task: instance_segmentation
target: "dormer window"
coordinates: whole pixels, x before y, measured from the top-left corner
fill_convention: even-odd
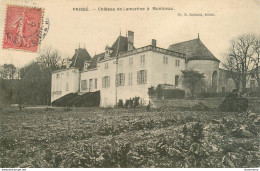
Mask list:
[[[89,61],[85,61],[84,66],[85,69],[87,69],[90,65],[91,62]]]
[[[85,63],[85,69],[87,69],[89,65],[88,63]]]
[[[111,48],[107,45],[105,49],[105,57],[110,57],[111,53],[113,52],[112,48]]]

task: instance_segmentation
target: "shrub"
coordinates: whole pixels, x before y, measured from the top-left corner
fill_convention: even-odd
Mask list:
[[[157,98],[162,99],[162,98],[167,99],[171,99],[175,98],[177,99],[184,98],[185,96],[185,91],[183,90],[178,89],[174,89],[173,87],[170,89],[164,89],[162,84],[159,84],[155,90],[153,86],[149,88],[148,87],[148,92],[149,96],[155,96],[156,94]],[[171,88],[171,85],[167,85],[165,86],[170,86]]]
[[[140,97],[136,97],[135,96],[134,101],[133,107],[137,107],[141,105],[140,104],[139,101]]]
[[[231,94],[227,92],[223,93],[222,92],[218,93],[206,92],[202,92],[204,93],[200,93],[199,96],[199,97],[204,98],[208,98],[221,97],[225,97],[229,94]]]
[[[161,99],[163,96],[163,92],[162,85],[158,85],[155,91],[156,91],[156,94],[159,99]]]
[[[154,87],[152,85],[149,89],[148,87],[148,94],[149,96],[153,96],[156,95],[156,91]]]
[[[128,108],[127,107],[129,106],[130,102],[129,101],[131,100],[126,100],[125,105],[124,103],[124,107]]]
[[[164,98],[167,99],[171,99],[175,98],[176,99],[180,99],[185,97],[185,92],[184,90],[176,89],[165,89],[167,90],[163,90],[164,94]]]
[[[118,107],[121,108],[125,107],[124,106],[123,101],[121,98],[118,103]]]

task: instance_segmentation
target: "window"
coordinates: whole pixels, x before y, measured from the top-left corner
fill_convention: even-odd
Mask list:
[[[133,84],[132,80],[133,82],[132,72],[128,74],[128,85],[132,85]]]
[[[66,91],[69,91],[69,82],[66,82]]]
[[[119,67],[122,68],[123,66],[123,60],[121,60],[123,59],[119,60]]]
[[[176,59],[175,62],[175,66],[179,67],[180,65],[180,60]]]
[[[56,79],[59,79],[60,78],[60,74],[57,74],[56,77]]]
[[[137,84],[146,84],[147,80],[147,71],[145,70],[140,70],[142,71],[138,71],[137,74]]]
[[[89,63],[85,63],[85,69],[87,69],[89,65]]]
[[[133,64],[133,57],[130,57],[129,60],[129,66],[132,66]]]
[[[105,69],[108,69],[108,63],[109,62],[105,63]]]
[[[81,89],[83,90],[87,90],[87,80],[82,80],[81,83]]]
[[[164,56],[163,59],[163,64],[168,64],[168,57]]]
[[[93,90],[93,79],[90,79],[89,82],[89,89],[92,90]]]
[[[178,86],[179,80],[179,76],[177,74],[175,77],[175,86]]]
[[[125,81],[125,74],[121,73],[119,74],[117,74],[116,77],[116,86],[123,86]]]
[[[88,84],[86,79],[85,81],[85,90],[89,89],[88,88]]]
[[[102,86],[103,88],[110,87],[110,77],[108,76],[106,76],[102,78]]]
[[[67,77],[69,77],[69,71],[67,71],[66,74]]]
[[[163,83],[166,84],[167,82],[167,73],[163,73]]]
[[[95,80],[95,89],[97,89],[97,77]]]
[[[141,55],[140,57],[140,61],[141,63],[145,63],[145,55]]]

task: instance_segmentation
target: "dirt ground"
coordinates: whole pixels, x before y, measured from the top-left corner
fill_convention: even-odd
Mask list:
[[[169,100],[162,102],[156,102],[157,108],[147,112],[145,107],[129,109],[123,108],[51,108],[42,107],[38,108],[34,107],[23,109],[22,113],[15,108],[2,109],[0,113],[1,130],[0,145],[1,150],[0,159],[0,167],[85,167],[204,167],[259,167],[260,160],[259,149],[260,144],[259,140],[260,122],[260,117],[258,112],[251,110],[243,113],[211,111],[197,111],[187,110],[183,111],[175,107],[191,107],[201,102],[211,108],[217,107],[222,101],[222,99],[206,99],[202,100]],[[249,104],[259,103],[255,100]]]

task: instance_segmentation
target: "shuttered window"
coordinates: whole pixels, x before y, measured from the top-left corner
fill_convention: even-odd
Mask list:
[[[140,70],[142,71],[137,71],[137,84],[146,84],[147,82],[147,70]]]
[[[102,86],[103,88],[110,87],[110,77],[108,76],[104,76],[106,77],[102,77]]]
[[[87,80],[82,80],[81,83],[81,89],[83,90],[87,90]]]
[[[179,67],[180,65],[180,60],[176,59],[175,62],[175,66]]]
[[[133,81],[132,73],[132,72],[128,74],[128,85],[132,85],[133,83],[132,79]]]
[[[121,74],[116,74],[116,86],[124,86],[125,82],[125,74],[123,73],[119,73]]]
[[[163,64],[168,64],[168,57],[164,56],[163,59]]]
[[[95,80],[95,89],[97,89],[97,77]]]
[[[80,88],[81,86],[81,90],[83,90],[83,81],[85,80],[81,80],[80,86],[81,84]]]
[[[93,79],[90,79],[89,82],[89,88],[92,92],[93,88]]]

